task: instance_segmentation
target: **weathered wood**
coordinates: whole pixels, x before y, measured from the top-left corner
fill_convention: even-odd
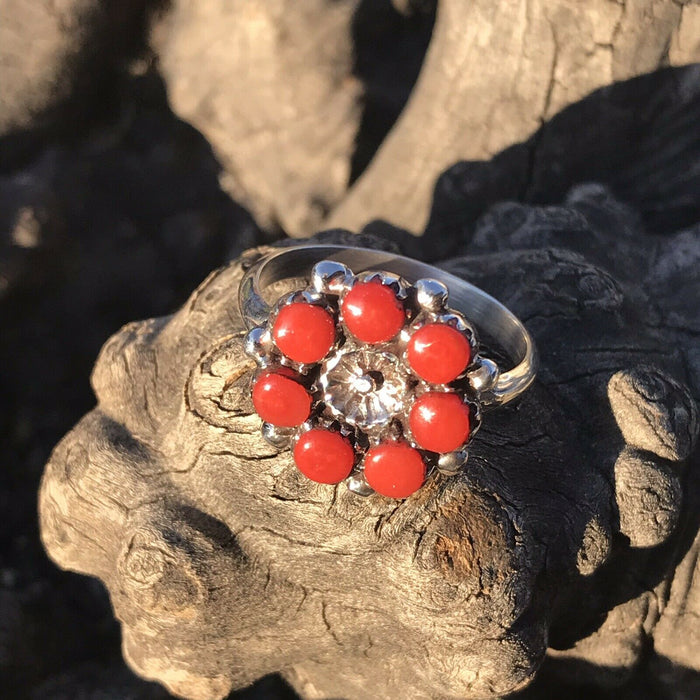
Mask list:
[[[174,110],[204,133],[227,170],[221,184],[256,216],[259,223],[269,229],[279,226],[298,235],[314,229],[347,188],[354,141],[361,117],[361,84],[353,75],[352,20],[360,0],[298,2],[283,0],[231,3],[224,0],[177,0],[155,30],[154,40]]]
[[[422,232],[428,216],[435,179],[457,160],[486,160],[510,145],[526,140],[549,118],[597,88],[669,65],[700,61],[697,6],[668,0],[598,0],[584,3],[568,0],[511,0],[507,2],[440,0],[432,40],[418,82],[404,111],[368,168],[330,215],[328,225],[359,228],[372,219],[379,218],[418,234]]]
[[[205,134],[225,169],[221,179],[222,187],[251,211],[262,228],[298,237],[310,236],[346,192],[358,157],[362,167],[385,132],[395,120],[415,80],[432,22],[432,12],[401,9],[418,20],[402,18],[387,0],[305,0],[249,0],[240,3],[221,0],[174,0],[154,27],[152,43],[158,55],[174,111]],[[361,133],[368,122],[373,135]]]
[[[531,679],[546,652],[546,698],[577,681],[598,687],[624,683],[638,667],[677,700],[699,694],[697,557],[700,508],[696,405],[700,392],[700,260],[697,71],[687,69],[616,87],[554,118],[528,142],[485,163],[461,163],[440,177],[427,236],[415,239],[389,226],[372,226],[411,255],[439,259],[503,299],[528,321],[543,351],[541,382],[520,405],[489,416],[466,475],[431,485],[405,505],[363,500],[298,479],[287,454],[277,455],[260,441],[245,390],[249,365],[242,359],[235,296],[239,262],[212,276],[174,317],[129,325],[106,346],[93,378],[99,405],[58,446],[47,468],[40,499],[42,535],[48,552],[62,566],[102,579],[123,627],[125,655],[137,671],[188,697],[217,697],[270,671],[281,671],[304,697],[494,697]],[[70,147],[47,148],[40,159],[2,177],[0,299],[4,304],[2,423],[9,436],[2,493],[9,557],[4,559],[0,603],[0,668],[4,678],[33,682],[86,659],[81,647],[103,648],[103,633],[62,634],[93,611],[73,615],[75,579],[55,591],[25,549],[39,459],[54,435],[83,404],[80,364],[118,319],[163,313],[190,280],[254,239],[251,223],[219,190],[207,144],[169,117],[152,74],[124,102],[124,113],[143,110],[141,127],[125,122]],[[590,24],[577,13],[553,21],[552,36],[562,37],[556,67],[511,42],[495,60],[498,32],[448,90],[435,56],[457,66],[442,38],[453,3],[447,1],[415,102],[423,98],[433,68],[435,104],[408,110],[390,143],[398,160],[379,177],[363,180],[337,215],[364,221],[380,214],[418,230],[440,160],[487,154],[522,137],[578,93],[612,59],[606,81],[665,63],[680,64],[697,57],[697,4],[640,1],[586,6],[620,18],[611,47],[596,44],[611,22]],[[350,3],[317,3],[337,18],[324,49],[309,22],[292,26],[286,51],[305,45],[309,33],[316,71],[300,72],[315,84],[290,96],[286,107],[304,109],[306,95],[325,105],[291,136],[276,121],[270,144],[238,174],[231,165],[247,143],[210,132],[202,102],[182,113],[203,129],[229,169],[222,183],[256,182],[243,193],[260,218],[298,234],[314,224],[343,193],[361,112],[348,41]],[[118,8],[72,0],[43,6],[8,2],[12,20],[1,24],[3,157],[10,139],[76,127],[100,100],[90,89],[124,68],[126,45],[141,26],[144,3],[128,2]],[[176,110],[187,103],[178,81],[200,81],[225,117],[240,95],[204,61],[184,60],[193,4],[177,3],[164,23],[163,66]],[[130,681],[118,668],[81,667],[34,689],[36,698],[111,690],[119,698]],[[504,76],[485,85],[487,98],[510,100],[487,139],[482,95],[462,105],[460,94],[478,66],[486,77],[496,59]],[[519,50],[532,81],[515,85],[513,110],[506,66]],[[520,197],[563,205],[546,209],[505,203],[478,217],[494,202]],[[624,207],[603,187],[568,187],[586,179],[611,182]],[[551,38],[540,17],[522,25],[533,37]],[[387,241],[334,233],[332,237],[375,246]],[[264,181],[279,159],[284,166],[273,190]],[[236,36],[252,33],[249,16],[237,16]],[[263,106],[272,111],[279,102],[276,83]],[[325,126],[338,123],[339,130],[319,145]],[[204,20],[199,35],[211,38],[213,20]],[[425,166],[416,174],[408,166],[420,156]]]
[[[362,167],[379,140],[362,137],[363,120],[382,133],[396,117],[413,84],[433,15],[414,9],[434,2],[394,2],[402,11],[425,17],[420,23],[398,25],[387,20],[388,1],[326,0],[298,3],[283,0],[229,3],[221,0],[131,0],[114,7],[84,0],[37,5],[5,0],[0,28],[0,133],[5,157],[28,154],[44,134],[79,130],[116,97],[118,78],[129,71],[129,60],[141,50],[142,36],[154,8],[165,9],[153,23],[152,42],[174,111],[203,132],[224,166],[220,183],[236,200],[249,208],[264,229],[305,237],[322,223],[355,229],[378,217],[417,233],[423,230],[436,177],[457,160],[486,158],[529,137],[550,117],[596,88],[662,67],[700,61],[699,14],[697,4],[672,0],[597,0],[583,4],[570,0],[495,3],[440,1],[438,18],[420,78],[399,121],[362,177],[348,190],[359,150]],[[372,61],[377,75],[363,73],[361,54],[370,42],[362,26],[374,25]],[[36,41],[32,52],[25,51],[27,35]],[[413,37],[402,44],[401,34]]]
[[[99,403],[56,448],[43,477],[40,500],[43,543],[59,566],[100,577],[106,585],[123,630],[125,656],[133,668],[185,698],[217,698],[269,672],[280,671],[304,698],[498,698],[533,679],[549,645],[551,661],[596,669],[593,683],[618,683],[628,677],[659,629],[659,660],[679,658],[686,668],[700,669],[700,648],[691,633],[675,648],[671,624],[693,609],[694,588],[684,583],[695,559],[684,559],[672,575],[698,525],[681,506],[694,503],[699,363],[695,343],[698,308],[675,308],[673,327],[668,326],[677,282],[697,293],[700,228],[688,229],[667,240],[645,234],[631,212],[598,186],[576,188],[562,207],[501,206],[480,220],[463,253],[442,264],[502,299],[525,320],[543,356],[540,380],[518,405],[490,413],[473,447],[468,470],[453,478],[435,478],[406,502],[356,497],[344,488],[313,484],[298,475],[287,452],[278,453],[260,438],[247,390],[252,365],[242,352],[243,325],[235,301],[242,268],[261,252],[256,250],[210,275],[175,316],[127,325],[104,346],[91,379]],[[373,239],[332,231],[323,238],[371,243]],[[670,616],[660,603],[672,579]]]

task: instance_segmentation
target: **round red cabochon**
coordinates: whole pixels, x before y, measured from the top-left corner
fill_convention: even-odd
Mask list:
[[[335,322],[330,313],[320,306],[306,303],[293,303],[281,308],[275,320],[272,332],[276,345],[283,354],[296,362],[303,363],[314,363],[320,361],[329,351],[335,340]]]
[[[310,430],[301,436],[294,447],[294,460],[299,470],[310,479],[317,482],[328,484],[338,483],[348,477],[353,467],[355,454],[350,442],[339,433],[319,428]]]
[[[471,348],[467,338],[454,328],[440,323],[433,323],[421,327],[412,335],[407,348],[407,358],[410,366],[417,375],[426,381],[434,384],[449,383],[458,377],[467,367],[471,358]]]
[[[384,442],[368,450],[365,459],[364,473],[366,481],[374,490],[382,495],[393,498],[405,498],[409,496],[421,487],[425,480],[426,468],[420,453],[405,442]]]
[[[349,331],[357,338],[363,342],[374,344],[391,340],[401,329],[405,320],[405,313],[402,303],[396,296],[393,290],[377,281],[355,284],[345,297],[342,303],[343,320]]]
[[[409,425],[415,441],[424,449],[440,453],[451,452],[460,448],[468,440],[470,427],[470,413],[469,408],[458,395],[452,393],[430,392],[420,397],[414,404],[409,415]]]
[[[280,370],[275,372],[264,372],[257,379],[252,390],[252,399],[255,410],[262,420],[280,427],[293,427],[302,424],[308,417],[310,413],[312,398],[305,388],[295,378],[294,373],[288,370]]]

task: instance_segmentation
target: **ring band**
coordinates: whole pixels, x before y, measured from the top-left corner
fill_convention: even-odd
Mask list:
[[[259,364],[251,385],[252,404],[262,422],[262,437],[278,448],[291,447],[298,470],[312,481],[325,484],[345,483],[350,491],[365,496],[375,493],[392,498],[406,498],[419,489],[434,470],[448,477],[461,471],[468,459],[467,447],[481,423],[481,407],[501,405],[517,397],[535,380],[536,351],[529,333],[517,317],[493,297],[465,281],[438,268],[389,252],[338,245],[307,245],[281,249],[253,261],[243,275],[239,291],[239,306],[247,328],[245,352]],[[505,372],[487,355],[477,339],[477,331],[487,336],[513,365]]]
[[[510,369],[500,372],[495,384],[481,401],[486,405],[502,405],[522,394],[534,381],[537,370],[537,354],[533,340],[522,322],[506,307],[484,291],[460,278],[428,264],[386,251],[337,245],[311,245],[286,248],[260,259],[247,271],[241,283],[239,294],[239,304],[244,321],[249,329],[266,321],[273,305],[265,300],[265,292],[276,283],[289,278],[308,278],[314,265],[325,259],[345,264],[353,271],[385,270],[400,275],[412,283],[422,278],[436,279],[448,288],[451,305],[465,313],[478,329],[491,337],[501,346],[514,366]]]

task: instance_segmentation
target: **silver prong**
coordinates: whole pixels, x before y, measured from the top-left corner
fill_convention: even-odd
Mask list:
[[[346,479],[345,483],[349,491],[361,496],[368,496],[375,492],[367,482],[362,472],[356,472]]]
[[[284,448],[288,447],[295,433],[296,428],[288,428],[276,426],[266,422],[263,422],[261,431],[263,438],[269,443],[275,447],[280,448]]]
[[[486,392],[492,388],[496,383],[500,374],[500,370],[498,366],[493,360],[486,358],[480,358],[479,365],[474,369],[468,372],[467,376],[472,389],[478,393]]]
[[[314,265],[311,274],[311,285],[318,293],[327,293],[339,295],[350,288],[353,275],[352,271],[345,265],[341,263],[329,260],[323,260]]]
[[[259,364],[263,364],[269,353],[271,344],[271,340],[267,331],[264,326],[256,326],[249,331],[245,338],[244,345],[244,349],[245,353]]]
[[[453,475],[459,472],[467,462],[468,458],[468,451],[465,449],[449,453],[441,454],[438,460],[438,470],[445,475]]]
[[[416,301],[423,309],[433,312],[437,312],[444,308],[448,298],[448,288],[442,283],[433,279],[426,278],[417,280],[414,286],[416,291]]]

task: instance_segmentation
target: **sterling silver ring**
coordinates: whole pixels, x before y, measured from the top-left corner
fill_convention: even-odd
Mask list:
[[[389,252],[338,245],[309,245],[284,248],[256,260],[245,272],[239,290],[240,309],[248,330],[244,350],[258,365],[251,386],[252,403],[261,420],[264,439],[279,448],[291,447],[298,471],[314,481],[329,484],[344,482],[351,491],[364,496],[376,493],[392,498],[406,498],[420,488],[432,472],[453,476],[467,464],[468,445],[482,422],[482,409],[505,404],[526,391],[536,376],[537,355],[532,338],[520,320],[496,299],[462,279],[430,265]],[[501,368],[493,356],[497,351],[509,366]],[[488,347],[479,343],[478,336],[489,338]]]

